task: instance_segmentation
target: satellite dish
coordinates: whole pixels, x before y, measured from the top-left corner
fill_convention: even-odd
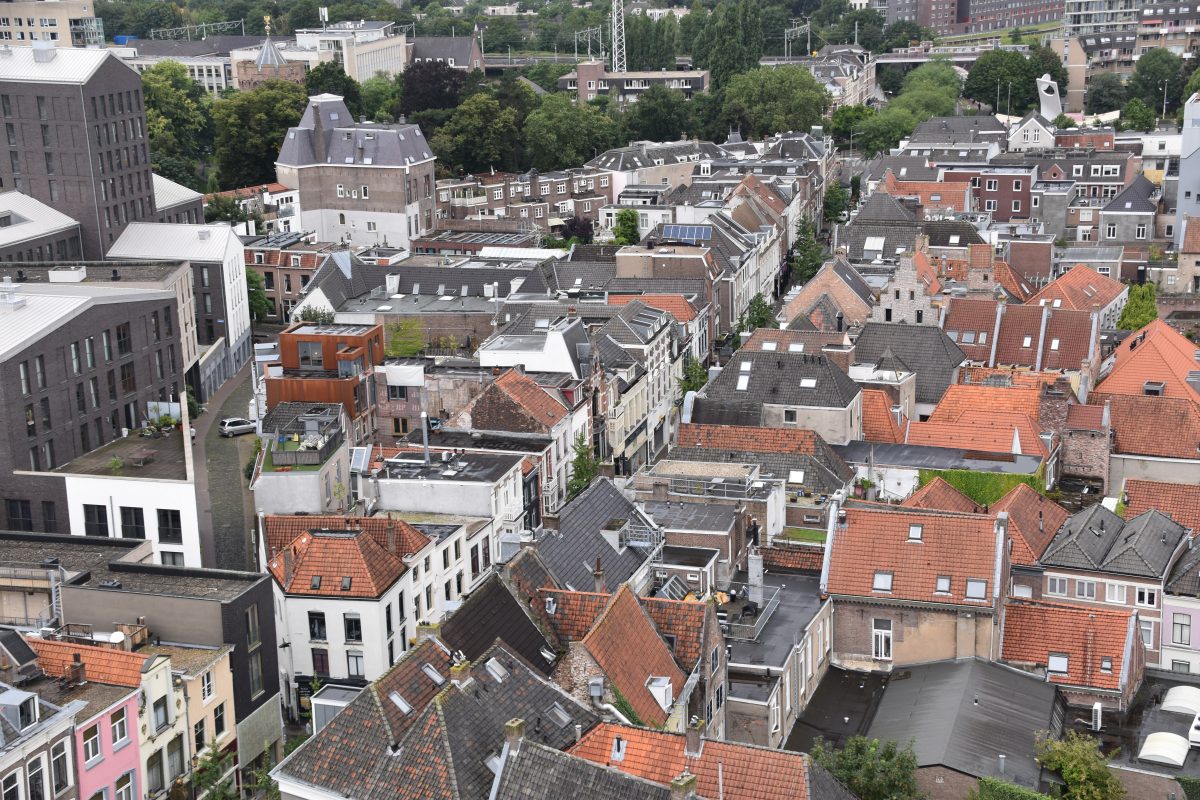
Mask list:
[[[109,642],[113,644],[120,644],[124,643],[126,639],[126,635],[121,631],[116,631],[111,634],[109,638]]]

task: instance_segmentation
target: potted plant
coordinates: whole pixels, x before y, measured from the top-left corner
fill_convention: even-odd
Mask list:
[[[115,475],[120,473],[124,466],[124,460],[119,455],[115,455],[108,461],[108,467],[111,473]]]

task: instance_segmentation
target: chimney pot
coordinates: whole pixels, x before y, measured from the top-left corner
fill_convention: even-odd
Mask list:
[[[690,757],[699,757],[701,753],[703,745],[702,732],[702,724],[697,720],[692,722],[687,728],[685,734],[685,756]]]
[[[670,788],[670,796],[671,800],[687,800],[695,797],[697,777],[686,771],[671,781]]]
[[[520,745],[525,733],[525,721],[520,718],[515,718],[508,721],[505,725],[505,739],[506,743],[509,747],[510,754],[515,754],[519,752]]]

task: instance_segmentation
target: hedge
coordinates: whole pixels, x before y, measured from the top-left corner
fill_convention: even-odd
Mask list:
[[[991,473],[968,470],[943,470],[921,469],[919,473],[919,486],[923,487],[938,476],[980,505],[989,505],[1000,499],[1021,482],[1027,484],[1044,495],[1044,485],[1042,467],[1035,475],[1028,475],[1005,473]]]
[[[1174,778],[1182,787],[1186,796],[1187,800],[1200,800],[1200,778],[1182,775],[1178,775]]]
[[[998,780],[994,778],[984,777],[979,780],[978,791],[975,797],[979,800],[1052,800],[1048,796],[1017,785]]]

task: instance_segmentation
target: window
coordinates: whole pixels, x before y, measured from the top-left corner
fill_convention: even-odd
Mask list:
[[[388,385],[387,389],[389,400],[407,400],[407,386],[396,386]]]
[[[989,199],[984,201],[984,211],[995,211],[997,208],[997,201],[993,199]]]
[[[249,607],[245,612],[246,626],[247,630],[246,637],[248,647],[254,647],[261,643],[261,637],[259,623],[258,605],[254,604]]]
[[[262,663],[262,654],[261,650],[257,650],[250,654],[249,661],[249,665],[251,696],[256,697],[262,694],[264,690],[264,679]]]
[[[169,724],[168,713],[168,702],[165,696],[154,701],[153,706],[153,720],[155,730],[161,730]]]
[[[129,323],[122,323],[116,327],[118,355],[123,356],[132,353],[131,327]]]
[[[1157,590],[1149,588],[1139,587],[1136,593],[1136,604],[1140,606],[1154,608],[1157,604]]]
[[[180,511],[172,509],[157,509],[158,537],[160,543],[179,544],[183,542],[181,519]]]
[[[1031,346],[1031,336],[1024,336],[1022,342],[1022,347],[1027,348]]]
[[[998,190],[998,179],[988,179],[985,186],[985,190],[989,192],[994,192]]]
[[[9,530],[32,532],[33,528],[31,505],[29,500],[6,500],[7,519]]]
[[[107,519],[107,510],[105,506],[84,504],[85,531],[85,535],[92,536],[99,536],[108,537],[109,533]]]
[[[298,356],[300,368],[323,369],[323,354],[321,344],[317,342],[303,342],[298,342]]]
[[[363,677],[364,673],[363,652],[351,650],[347,652],[347,661],[348,675],[351,677]]]
[[[1147,227],[1145,223],[1141,223],[1136,226],[1135,233],[1135,239],[1146,239]]]
[[[910,524],[908,531],[908,541],[921,541],[923,534],[923,526],[920,524]]]
[[[309,634],[310,640],[325,641],[327,637],[325,614],[322,612],[317,612],[309,611],[308,616]]]
[[[968,579],[966,582],[966,592],[965,596],[967,599],[978,600],[986,599],[987,585],[987,581],[979,579]]]
[[[1152,620],[1140,620],[1139,624],[1142,642],[1145,647],[1149,648],[1153,647],[1154,636],[1153,631],[1154,626]]]
[[[937,576],[935,592],[939,594],[948,594],[951,590],[951,576]]]
[[[1106,583],[1106,601],[1108,602],[1124,604],[1126,601],[1126,587],[1124,584]]]
[[[346,642],[362,642],[362,633],[361,620],[358,614],[344,614],[344,629]]]
[[[57,524],[56,505],[54,501],[42,501],[43,531],[49,533],[57,533]]]
[[[85,729],[83,733],[83,755],[85,763],[99,758],[101,753],[101,745],[99,728],[98,724]]]
[[[1020,213],[1022,209],[1022,204],[1020,200],[1013,200],[1011,209],[1013,213]]]
[[[1012,185],[1012,191],[1018,192],[1022,190],[1022,182],[1019,180],[1013,180]]]
[[[225,714],[225,704],[221,703],[215,708],[213,717],[214,727],[214,738],[220,738],[225,732],[226,727]]]
[[[889,572],[878,571],[874,573],[873,587],[873,591],[888,592],[892,591],[893,579],[893,573]]]
[[[1076,580],[1076,598],[1096,600],[1096,583],[1093,581],[1088,581]]]
[[[1108,223],[1106,226],[1106,239],[1115,239],[1117,236],[1117,227],[1115,223]]]
[[[1058,674],[1067,674],[1069,666],[1069,658],[1067,654],[1057,653],[1049,653],[1047,669],[1049,673]]]
[[[213,675],[211,669],[202,674],[201,685],[202,699],[206,700],[212,697],[214,689]]]
[[[163,790],[165,785],[165,780],[163,770],[163,751],[159,750],[151,754],[146,762],[146,781],[148,792],[153,794]]]
[[[163,551],[160,554],[160,558],[162,565],[171,566],[185,566],[184,556],[183,553]]]
[[[136,380],[135,367],[131,361],[130,363],[125,363],[120,366],[120,385],[122,393],[127,394],[135,393],[137,388]]]
[[[1171,672],[1190,673],[1190,662],[1185,660],[1171,660]]]
[[[888,619],[873,619],[873,658],[881,660],[892,660],[892,622]]]
[[[797,420],[797,411],[790,409],[784,411],[784,421],[787,423],[795,423]]]
[[[1174,613],[1173,615],[1172,634],[1172,644],[1190,646],[1190,632],[1191,614]]]
[[[170,778],[173,780],[184,773],[184,745],[182,735],[176,737],[168,743],[167,750],[167,759]]]
[[[319,676],[327,676],[329,673],[329,667],[328,650],[321,648],[315,648],[311,651],[313,667],[313,674]]]
[[[129,507],[121,506],[120,510],[121,518],[121,534],[122,538],[142,539],[146,538],[143,509],[139,507]]]
[[[27,770],[27,778],[28,796],[27,800],[45,800],[46,795],[45,788],[45,781],[43,761],[40,756],[28,763]]]
[[[205,748],[206,728],[206,721],[203,719],[194,724],[193,732],[195,745],[195,753],[203,753]]]
[[[28,362],[22,361],[19,365],[19,372],[21,391],[22,395],[28,396],[31,392],[29,377],[29,373]]]
[[[53,784],[53,790],[56,795],[62,792],[70,786],[72,782],[68,753],[68,739],[62,739],[54,745],[51,752],[51,769]]]
[[[128,738],[128,726],[125,709],[122,709],[112,714],[110,720],[112,739],[114,746],[123,742]]]

